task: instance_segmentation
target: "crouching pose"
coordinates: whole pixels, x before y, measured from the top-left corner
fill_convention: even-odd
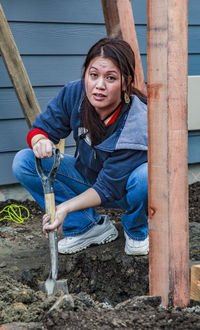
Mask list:
[[[42,186],[35,167],[35,156],[42,159],[42,165],[47,173],[52,167],[52,148],[62,139],[67,137],[72,131],[76,146],[76,157],[66,154],[62,154],[61,162],[56,176],[54,189],[56,202],[56,212],[54,224],[50,224],[48,214],[43,216],[43,231],[46,235],[52,229],[62,229],[65,237],[58,242],[58,251],[63,254],[71,254],[86,248],[93,244],[102,244],[110,242],[117,238],[118,232],[107,215],[101,215],[96,212],[95,207],[100,206],[107,208],[119,208],[125,211],[121,217],[125,238],[125,253],[129,255],[143,255],[148,254],[149,246],[148,236],[147,195],[147,113],[146,100],[143,94],[134,87],[134,77],[135,63],[134,54],[129,44],[122,40],[117,39],[103,38],[92,46],[84,62],[82,79],[68,83],[62,88],[60,92],[48,105],[46,111],[37,117],[27,137],[30,149],[22,150],[16,154],[13,164],[13,171],[18,180],[31,194],[44,210],[44,198]]]

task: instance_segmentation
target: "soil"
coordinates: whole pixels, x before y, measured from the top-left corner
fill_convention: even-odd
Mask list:
[[[59,255],[59,279],[67,279],[69,294],[64,294],[61,290],[51,296],[39,290],[39,281],[44,281],[48,278],[50,266],[48,242],[43,236],[41,230],[41,223],[43,212],[35,202],[29,201],[22,202],[13,200],[1,202],[0,210],[12,203],[25,206],[29,209],[30,213],[29,219],[20,224],[7,220],[0,221],[0,330],[7,329],[17,330],[28,329],[99,329],[103,330],[112,329],[200,329],[200,302],[190,301],[188,308],[172,307],[166,308],[162,306],[160,297],[149,297],[148,256],[140,257],[127,256],[124,252],[124,238],[120,220],[121,210],[110,209],[106,210],[99,208],[99,212],[109,214],[111,219],[119,231],[119,238],[108,244],[91,247],[74,255]],[[190,261],[199,262],[200,248],[199,240],[200,232],[200,182],[189,185],[190,254]]]

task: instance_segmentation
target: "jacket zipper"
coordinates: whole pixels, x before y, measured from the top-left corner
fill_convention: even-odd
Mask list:
[[[95,149],[93,147],[93,153],[95,161],[97,158],[97,154]]]

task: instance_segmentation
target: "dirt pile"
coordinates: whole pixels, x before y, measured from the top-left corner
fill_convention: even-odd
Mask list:
[[[26,201],[21,203],[9,200],[1,203],[0,209],[14,202],[28,207],[31,214],[29,219],[22,224],[17,224],[9,220],[0,221],[0,325],[0,329],[89,329],[196,329],[200,329],[200,304],[193,301],[187,309],[175,308],[165,309],[160,303],[160,297],[148,297],[149,278],[148,273],[148,257],[132,257],[124,255],[124,237],[120,222],[121,211],[111,209],[106,211],[119,230],[119,238],[114,242],[100,246],[94,246],[74,255],[59,255],[59,278],[68,278],[69,295],[64,295],[61,291],[50,297],[38,290],[38,283],[47,279],[49,272],[49,257],[48,242],[43,236],[41,230],[41,221],[43,212],[35,202]],[[195,183],[189,187],[190,249],[190,260],[199,261],[200,249],[199,239],[200,235],[200,183]],[[101,213],[105,213],[105,210],[101,209]]]

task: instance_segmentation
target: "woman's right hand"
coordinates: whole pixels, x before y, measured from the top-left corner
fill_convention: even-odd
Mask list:
[[[56,206],[55,213],[55,218],[53,223],[51,223],[51,220],[49,215],[48,214],[44,214],[43,219],[43,232],[46,237],[48,237],[48,232],[52,230],[58,230],[58,232],[60,232],[62,228],[64,220],[68,213],[67,209],[68,201],[66,201]]]
[[[52,149],[55,148],[55,144],[54,146],[53,142],[46,138],[43,138],[41,139],[33,145],[33,151],[36,157],[41,159],[45,158],[49,158],[52,157]]]

